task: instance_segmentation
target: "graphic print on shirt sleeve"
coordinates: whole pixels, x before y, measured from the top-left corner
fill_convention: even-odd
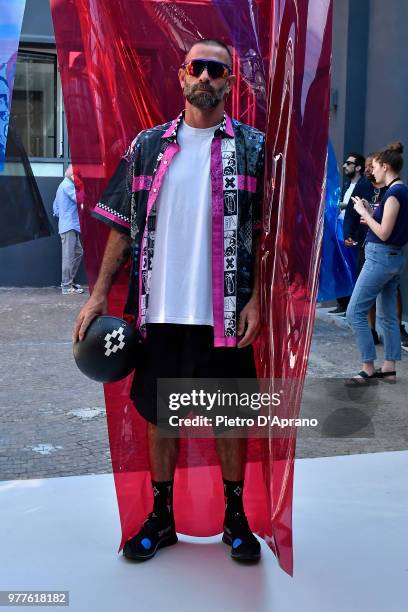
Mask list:
[[[223,138],[221,146],[223,170],[224,219],[224,332],[226,337],[236,337],[236,305],[237,261],[237,225],[238,203],[238,187],[235,139]]]

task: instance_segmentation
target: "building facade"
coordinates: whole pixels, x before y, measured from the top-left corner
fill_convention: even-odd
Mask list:
[[[61,281],[61,247],[57,221],[52,214],[52,205],[57,188],[69,163],[69,145],[63,105],[61,85],[57,65],[55,39],[49,4],[49,0],[27,0],[22,27],[13,93],[11,114],[30,161],[48,216],[55,232],[52,236],[6,247],[0,248],[0,286],[58,286]],[[19,164],[7,163],[3,174],[13,176],[22,171]],[[83,266],[79,273],[79,282],[87,282]]]
[[[332,66],[332,86],[330,126],[330,136],[340,166],[348,153],[352,151],[360,152],[365,155],[377,150],[394,141],[401,141],[405,147],[405,166],[400,176],[406,181],[408,176],[408,72],[406,67],[408,54],[407,24],[408,20],[408,2],[404,0],[334,0]],[[400,278],[404,318],[408,321],[408,265]]]

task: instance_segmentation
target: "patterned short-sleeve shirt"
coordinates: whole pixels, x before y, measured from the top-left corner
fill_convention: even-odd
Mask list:
[[[211,154],[212,232],[211,236],[213,313],[214,319],[214,345],[230,347],[237,345],[237,323],[240,312],[251,297],[254,280],[254,254],[253,240],[255,233],[260,230],[264,166],[264,135],[259,130],[230,118],[225,113],[223,123],[215,133],[211,146]],[[143,336],[145,332],[154,249],[156,225],[156,201],[167,170],[180,149],[177,139],[177,131],[185,113],[181,113],[174,121],[145,130],[138,134],[121,160],[116,171],[93,212],[93,216],[130,235],[132,239],[132,268],[125,317],[133,317]]]

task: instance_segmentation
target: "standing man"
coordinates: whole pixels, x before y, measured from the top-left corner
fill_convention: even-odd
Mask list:
[[[339,214],[337,222],[337,234],[344,257],[349,264],[353,266],[353,275],[356,263],[352,251],[343,247],[353,247],[357,246],[357,242],[350,240],[350,215],[354,215],[353,204],[351,198],[357,188],[362,197],[370,201],[373,190],[369,182],[364,175],[365,163],[364,157],[358,153],[350,153],[347,157],[343,165],[344,180]],[[341,296],[337,298],[337,307],[328,313],[334,315],[345,315],[350,296]],[[351,203],[351,212],[350,207],[349,203]]]
[[[343,228],[344,239],[346,246],[358,245],[359,249],[363,247],[367,231],[367,225],[362,223],[360,215],[355,211],[353,201],[347,192],[366,200],[374,207],[379,200],[382,194],[380,188],[378,187],[372,174],[372,163],[373,155],[369,155],[365,160],[364,165],[364,174],[360,176],[356,182],[350,182],[343,200],[347,200],[344,217]],[[358,264],[358,273],[360,272],[364,262]]]
[[[131,254],[132,268],[126,312],[135,318],[137,327],[145,338],[145,355],[133,381],[131,396],[138,411],[148,423],[148,442],[154,506],[138,533],[124,545],[124,555],[130,559],[143,560],[153,557],[157,549],[177,542],[172,498],[174,474],[178,455],[178,440],[162,436],[157,424],[156,381],[160,378],[256,378],[252,344],[260,331],[259,294],[259,238],[264,158],[264,135],[256,129],[229,118],[224,111],[225,100],[235,83],[230,50],[221,42],[206,38],[193,44],[177,74],[185,99],[185,109],[176,120],[141,132],[131,145],[94,212],[94,216],[108,223],[112,227],[93,294],[79,314],[74,331],[74,342],[81,341],[91,320],[107,311],[107,298],[114,275]],[[216,437],[216,446],[221,467],[226,502],[223,541],[231,546],[231,557],[246,562],[260,559],[260,546],[247,523],[242,500],[248,441],[231,430],[226,437]]]
[[[58,229],[61,238],[62,248],[62,279],[61,286],[63,295],[78,293],[84,293],[80,285],[74,283],[75,278],[83,256],[83,250],[80,238],[80,227],[77,206],[77,195],[74,181],[73,168],[70,163],[65,173],[65,178],[59,185],[53,205],[53,212],[54,216],[59,218]]]

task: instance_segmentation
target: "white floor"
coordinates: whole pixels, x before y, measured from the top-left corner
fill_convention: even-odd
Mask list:
[[[70,590],[70,611],[99,612],[154,610],[200,612],[209,610],[243,612],[402,612],[407,610],[408,558],[408,452],[392,452],[297,461],[295,475],[294,514],[295,573],[292,579],[281,571],[272,553],[264,546],[262,563],[253,567],[239,566],[228,558],[228,548],[215,537],[204,541],[183,537],[177,546],[160,551],[156,558],[143,564],[132,564],[116,554],[120,534],[113,480],[110,475],[72,477],[37,480],[0,482],[0,590]]]

